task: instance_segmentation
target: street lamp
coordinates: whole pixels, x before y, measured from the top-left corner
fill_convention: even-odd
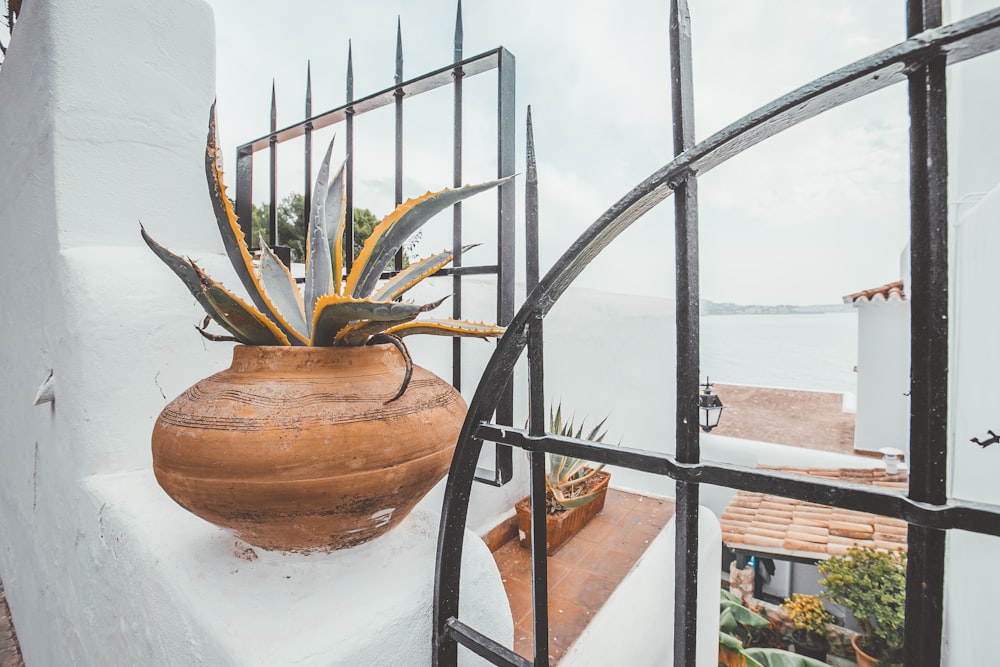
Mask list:
[[[699,396],[700,426],[704,432],[709,432],[718,425],[722,411],[724,407],[719,397],[711,392],[711,385],[707,377],[703,391]]]

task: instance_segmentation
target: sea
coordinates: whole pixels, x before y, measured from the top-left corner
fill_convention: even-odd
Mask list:
[[[701,366],[702,380],[707,375],[711,382],[856,394],[857,383],[857,311],[836,313],[796,314],[709,315],[701,317]]]

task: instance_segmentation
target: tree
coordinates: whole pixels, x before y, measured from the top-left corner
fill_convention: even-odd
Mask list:
[[[291,247],[292,262],[304,262],[305,252],[305,232],[304,195],[297,193],[290,193],[279,202],[276,213],[278,238],[278,244]],[[354,221],[353,256],[356,257],[380,220],[368,209],[354,208]],[[252,205],[252,245],[257,246],[260,233],[267,241],[269,221],[269,208],[266,204]],[[419,232],[411,241],[404,246],[403,259],[403,267],[408,266],[412,259],[411,254],[419,238]]]
[[[279,203],[276,210],[278,240],[277,244],[291,247],[291,257],[293,262],[303,262],[305,255],[305,233],[304,200],[303,194],[291,193],[283,198]],[[261,233],[267,241],[269,222],[269,207],[263,203],[259,206],[255,204],[252,207],[252,245],[256,246]]]

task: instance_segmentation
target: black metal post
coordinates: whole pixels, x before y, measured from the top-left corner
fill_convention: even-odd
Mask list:
[[[344,233],[345,263],[344,261],[345,271],[349,272],[353,266],[354,256],[354,227],[353,223],[354,197],[353,189],[354,181],[354,109],[352,105],[354,101],[354,84],[352,46],[349,40],[349,46],[346,79],[346,101],[347,107],[345,115],[345,147],[346,153],[345,176],[345,228]]]
[[[277,139],[276,135],[277,127],[276,96],[275,83],[272,80],[272,88],[270,118],[269,161],[269,192],[270,196],[268,232],[268,244],[272,247],[277,246],[279,242],[277,228]],[[253,239],[252,248],[259,240]]]
[[[699,337],[698,225],[697,182],[693,172],[688,171],[674,184],[676,264],[676,446],[678,462],[698,463],[700,459],[698,423]],[[685,667],[695,664],[697,632],[699,485],[683,482],[676,482],[676,512],[674,634],[674,666]],[[678,155],[694,146],[694,123],[690,17],[686,0],[671,0],[670,39],[673,138],[674,155]]]
[[[395,98],[395,206],[401,204],[403,200],[403,102],[405,94],[401,85],[403,81],[403,56],[401,32],[401,19],[397,16],[397,36],[394,80],[397,87],[394,94]],[[403,251],[401,247],[394,258],[394,267],[396,271],[401,271],[403,263]]]
[[[909,76],[911,240],[911,326],[910,473],[909,494],[911,499],[943,506],[947,501],[948,297],[948,266],[946,57],[942,53],[914,67]],[[906,595],[904,664],[938,664],[941,658],[944,586],[945,531],[910,525],[908,532],[908,558]],[[907,37],[941,25],[942,9],[940,0],[910,0],[907,5]]]
[[[312,122],[307,122],[305,126],[304,139],[304,182],[302,234],[305,239],[308,229],[308,222],[311,208],[312,192]],[[311,62],[307,62],[307,78],[305,104],[305,118],[310,119],[312,115],[311,70]],[[336,276],[334,280],[340,280]]]
[[[464,73],[461,65],[456,65],[454,72],[453,137],[453,187],[458,188],[462,187],[463,95],[463,81]],[[462,256],[463,239],[462,234],[462,205],[460,201],[453,206],[453,268],[459,268],[463,265]],[[462,359],[462,339],[456,336],[452,341],[452,384],[461,391]],[[452,278],[452,318],[462,319],[462,272],[456,272]],[[458,0],[454,40],[454,62],[459,63],[463,56],[463,33],[461,0]]]

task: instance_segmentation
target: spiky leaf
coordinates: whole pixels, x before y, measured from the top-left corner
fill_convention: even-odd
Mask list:
[[[469,197],[497,186],[513,177],[476,184],[453,190],[447,189],[437,192],[428,192],[416,199],[410,199],[400,205],[377,225],[366,242],[347,278],[345,293],[358,298],[372,293],[384,267],[407,239],[436,214]]]
[[[339,276],[335,278],[332,257],[330,233],[331,221],[328,216],[327,201],[331,190],[330,183],[330,163],[334,143],[331,141],[320,167],[315,184],[309,219],[306,243],[306,270],[304,292],[306,321],[312,321],[315,311],[317,301],[323,296],[339,293]]]
[[[410,265],[386,281],[373,293],[371,298],[378,300],[390,300],[398,297],[427,277],[433,274],[452,260],[452,253],[448,251],[444,251],[422,259]]]
[[[369,338],[386,331],[399,323],[395,321],[358,321],[350,324],[339,331],[334,340],[335,345],[357,346],[367,343]],[[410,319],[416,318],[418,314],[414,313]]]
[[[223,243],[234,269],[244,286],[254,305],[272,321],[295,345],[305,345],[306,338],[297,333],[266,295],[253,268],[252,258],[237,220],[232,204],[227,195],[220,163],[220,150],[217,142],[215,108],[213,102],[210,115],[208,136],[206,150],[206,171],[210,196]]]
[[[285,316],[291,326],[303,336],[309,335],[304,314],[303,298],[289,270],[275,254],[261,236],[260,241],[261,252],[260,269],[260,278],[262,286],[270,300]]]
[[[375,301],[368,299],[359,299],[338,295],[327,295],[318,300],[313,318],[311,346],[332,346],[338,333],[352,322],[367,321],[376,321],[397,323],[406,321],[419,313],[428,311],[438,306],[444,299],[424,305],[406,303]]]
[[[388,328],[387,333],[400,337],[417,334],[425,334],[458,337],[497,338],[503,335],[505,329],[501,326],[444,318],[424,318]]]
[[[290,345],[289,340],[268,318],[204,273],[196,264],[192,263],[201,281],[204,295],[214,310],[213,319],[233,334],[242,342],[253,345]]]

